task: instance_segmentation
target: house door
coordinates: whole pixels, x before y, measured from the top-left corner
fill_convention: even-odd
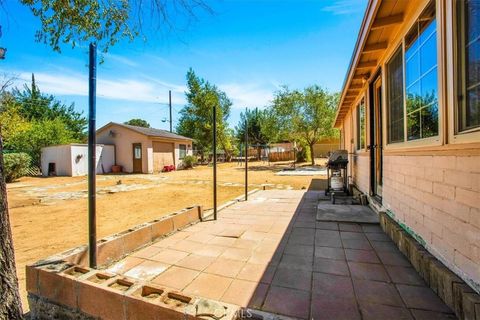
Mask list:
[[[133,173],[142,173],[142,144],[140,143],[133,143]]]
[[[382,195],[383,175],[383,143],[382,136],[383,138],[382,125],[382,81],[381,76],[378,76],[372,85],[371,90],[372,95],[370,113],[370,144],[371,166],[371,185],[372,195],[381,202]]]

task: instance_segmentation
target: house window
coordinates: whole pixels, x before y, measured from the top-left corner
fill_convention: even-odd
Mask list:
[[[179,157],[180,161],[182,159],[186,156],[186,145],[184,144],[180,144],[179,147]]]
[[[458,131],[462,132],[480,127],[480,2],[472,0],[457,1],[458,21],[458,62],[459,70],[458,75],[459,79],[458,106]]]
[[[387,100],[388,134],[388,143],[403,142],[404,140],[404,101],[403,78],[403,55],[402,50],[400,47],[387,64]]]
[[[407,135],[407,140],[414,140],[426,138],[438,135],[439,128],[438,113],[438,90],[437,67],[437,50],[435,9],[433,1],[428,7],[421,15],[405,38],[405,68]]]
[[[356,116],[356,124],[357,122],[356,130],[356,134],[357,150],[360,150],[365,149],[365,107],[364,100],[363,98],[357,107]]]

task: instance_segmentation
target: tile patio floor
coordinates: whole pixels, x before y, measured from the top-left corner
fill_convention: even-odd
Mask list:
[[[365,225],[315,221],[318,193],[314,191],[261,191],[249,197],[249,202],[240,202],[219,212],[219,221],[202,222],[190,227],[137,252],[110,267],[108,271],[147,281],[186,293],[300,319],[455,319],[453,313],[426,285],[407,260],[377,225]]]

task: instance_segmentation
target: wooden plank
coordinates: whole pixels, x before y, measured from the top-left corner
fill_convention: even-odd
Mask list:
[[[364,68],[369,68],[377,66],[377,61],[375,60],[369,60],[371,61],[360,62],[357,66],[357,68],[361,69]]]
[[[388,43],[386,42],[380,42],[372,44],[366,45],[365,46],[363,50],[362,53],[367,53],[384,50],[388,47]]]
[[[365,78],[369,78],[369,74],[356,74],[355,76],[354,74],[353,80],[361,80]]]
[[[349,88],[353,90],[354,89],[361,89],[363,86],[359,84],[351,84]]]
[[[398,14],[380,18],[375,19],[375,20],[372,25],[371,30],[379,29],[382,28],[398,24],[403,22],[404,17],[403,16],[403,12],[402,14]]]

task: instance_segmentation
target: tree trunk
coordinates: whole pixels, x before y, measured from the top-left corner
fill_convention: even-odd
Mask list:
[[[261,151],[262,151],[260,146],[258,146],[257,149],[257,160],[259,160],[260,162],[261,158]]]
[[[311,160],[311,164],[314,165],[315,165],[314,150],[314,143],[313,143],[309,144],[309,145]]]
[[[18,279],[17,279],[13,244],[8,209],[7,194],[6,185],[4,177],[3,143],[0,131],[0,320],[13,320],[22,319],[23,315],[18,286]]]

